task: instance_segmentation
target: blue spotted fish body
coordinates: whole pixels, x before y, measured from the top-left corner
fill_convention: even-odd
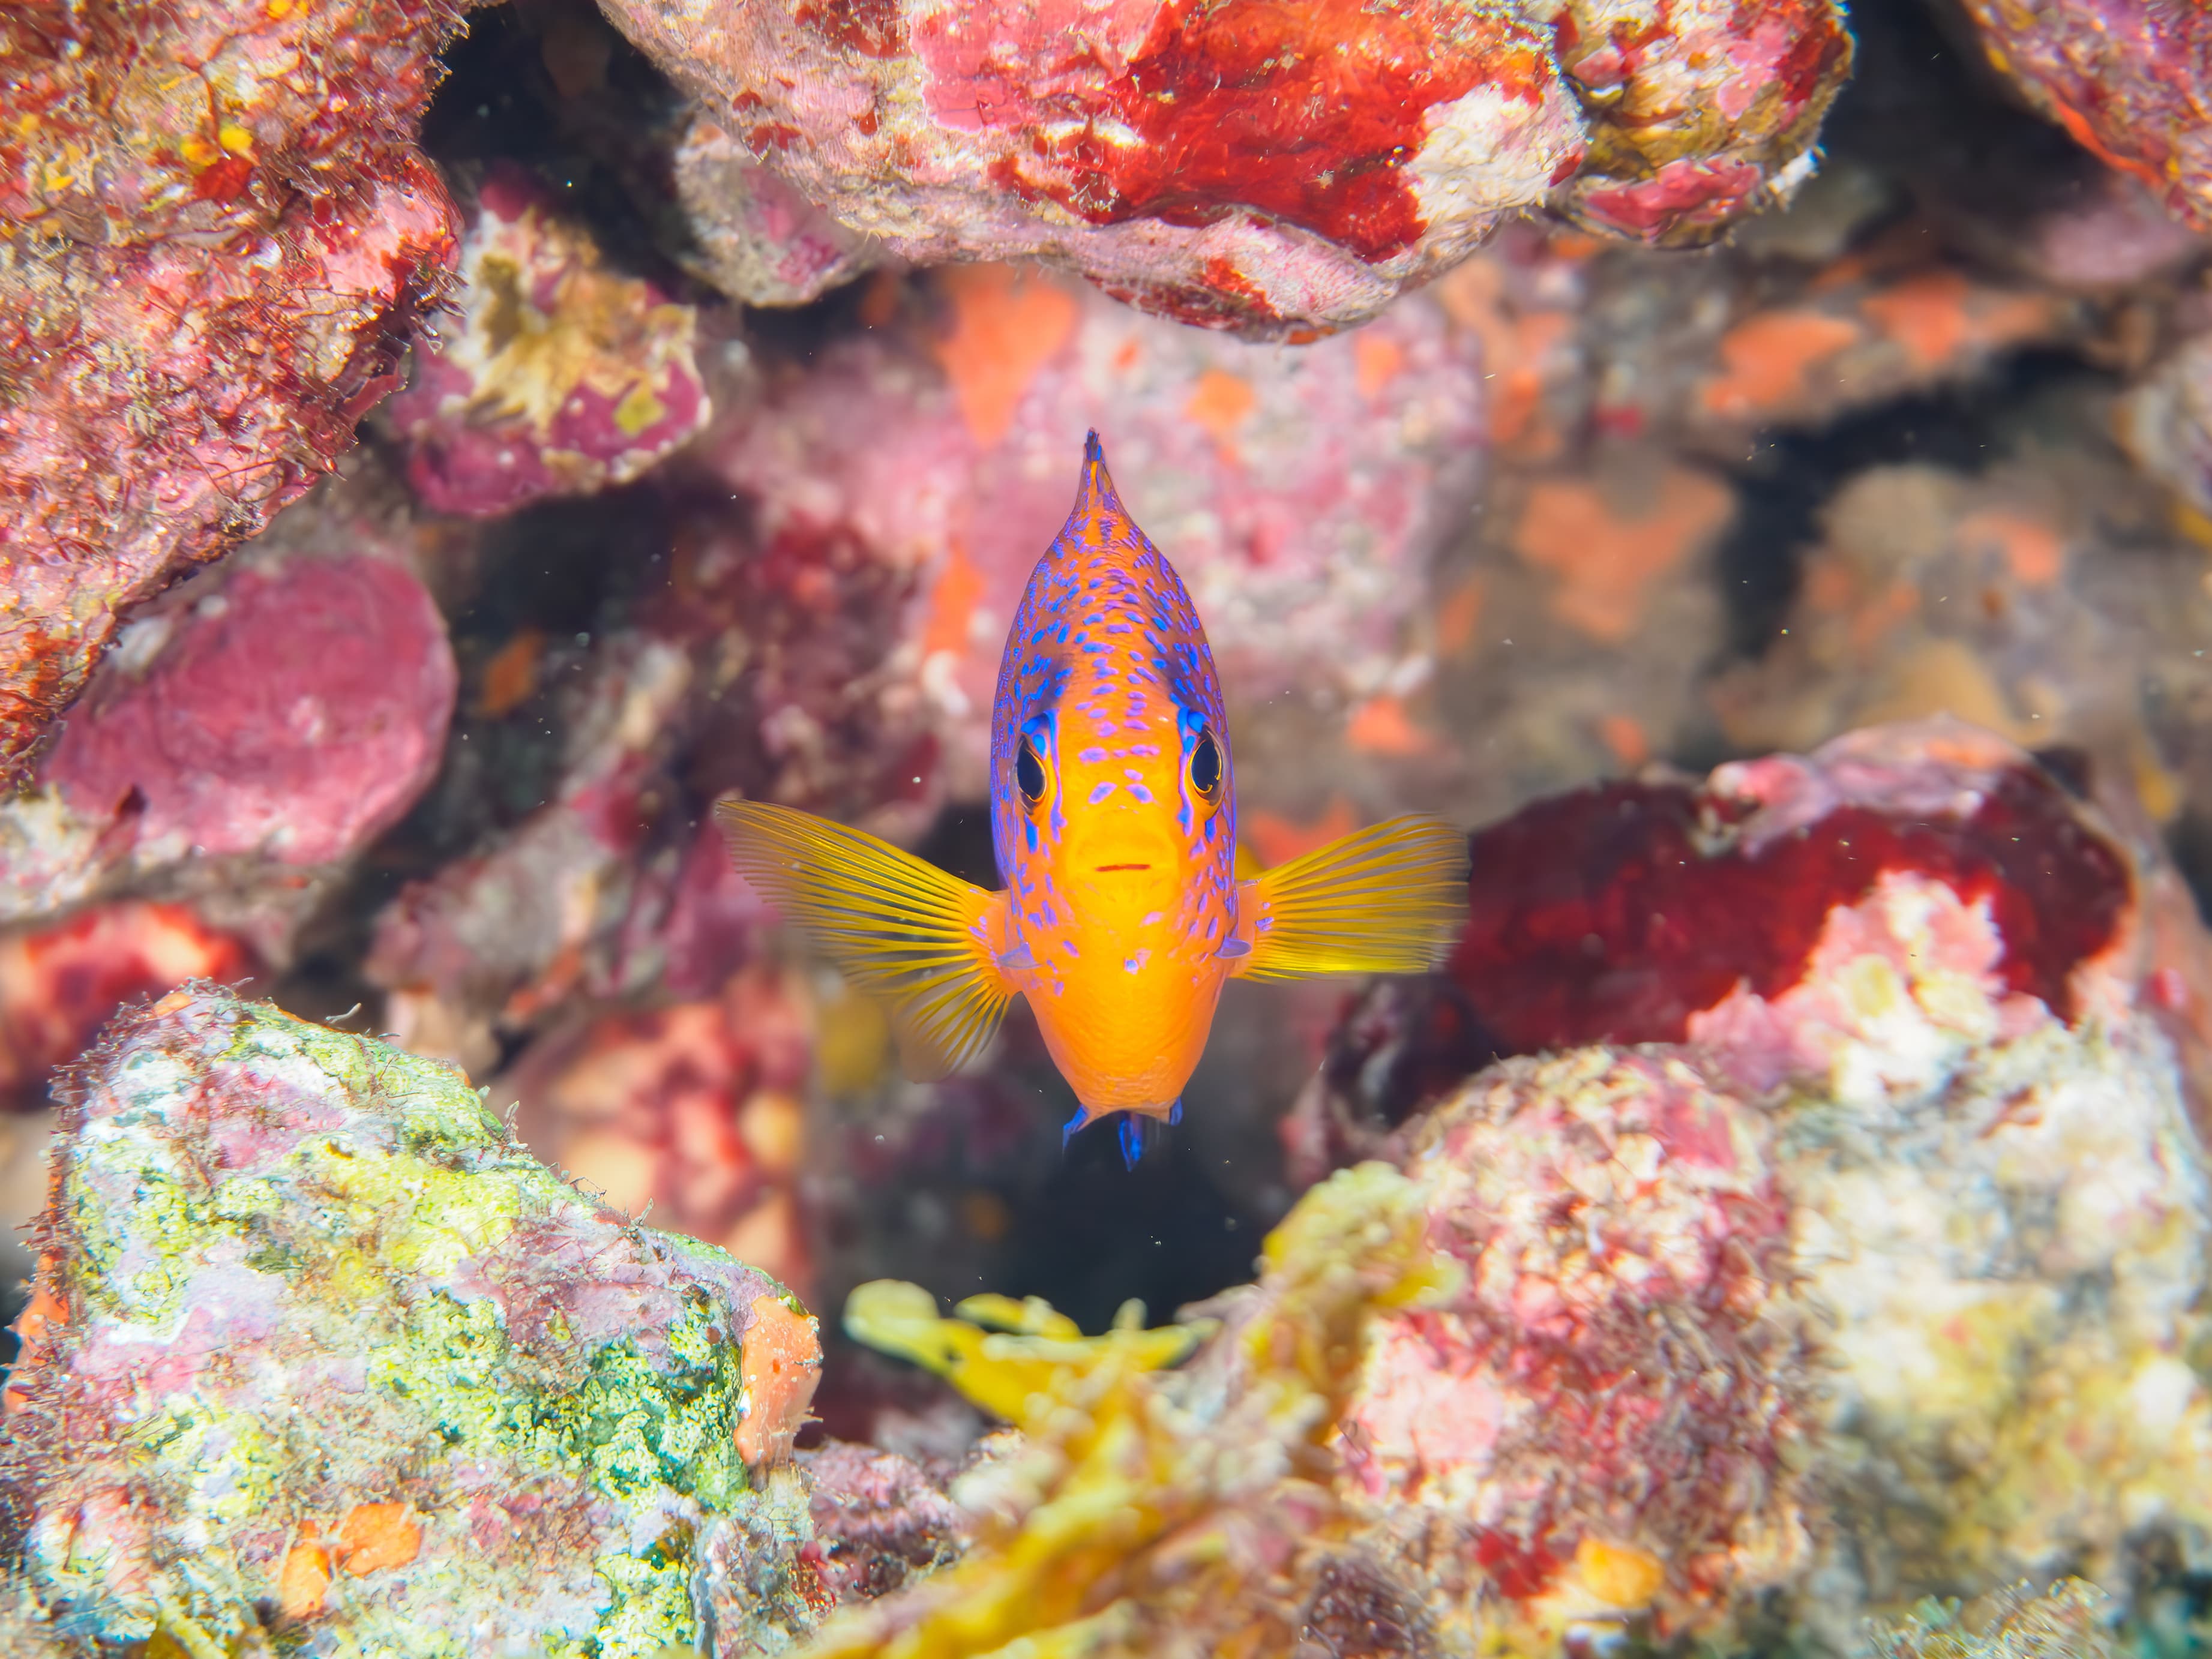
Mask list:
[[[1124,1151],[1134,1160],[1141,1120],[1175,1118],[1229,978],[1421,969],[1442,959],[1463,912],[1466,838],[1447,824],[1416,816],[1374,825],[1249,880],[1237,878],[1235,778],[1220,687],[1202,626],[1182,580],[1122,507],[1093,433],[1071,517],[1034,571],[1011,629],[994,698],[991,765],[993,840],[1006,890],[987,893],[863,834],[765,803],[728,802],[720,810],[738,864],[860,984],[891,1002],[912,1070],[942,1073],[981,1048],[1011,997],[1023,995],[1083,1109],[1069,1127],[1122,1113]]]

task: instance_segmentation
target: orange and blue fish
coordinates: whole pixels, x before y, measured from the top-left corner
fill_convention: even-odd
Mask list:
[[[1050,1054],[1081,1104],[1063,1135],[1118,1113],[1123,1155],[1133,1165],[1153,1120],[1179,1121],[1182,1095],[1205,1047],[1222,988],[1230,979],[1422,971],[1443,959],[1464,917],[1468,844],[1462,833],[1431,817],[1401,817],[1350,835],[1248,880],[1237,877],[1236,778],[1219,684],[1204,631],[1184,583],[1121,505],[1095,432],[1089,434],[1074,509],[1032,574],[1008,636],[994,696],[991,762],[991,830],[1004,890],[986,892],[866,833],[766,802],[726,801],[718,810],[737,866],[860,989],[888,1001],[910,1075],[944,1076],[985,1048],[1014,995],[1026,997]]]

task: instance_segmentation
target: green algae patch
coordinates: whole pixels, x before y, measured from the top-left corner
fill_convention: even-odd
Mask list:
[[[483,1653],[635,1659],[701,1639],[690,1587],[716,1526],[752,1499],[738,1436],[747,1407],[744,1335],[759,1303],[796,1307],[784,1287],[715,1249],[640,1228],[578,1193],[519,1146],[456,1069],[213,992],[174,994],[121,1031],[87,1072],[65,1121],[41,1288],[62,1315],[33,1338],[17,1371],[4,1477],[33,1495],[27,1577],[33,1604],[63,1605],[96,1640],[191,1654],[293,1647],[428,1659]],[[785,1387],[811,1394],[811,1364],[781,1371]]]

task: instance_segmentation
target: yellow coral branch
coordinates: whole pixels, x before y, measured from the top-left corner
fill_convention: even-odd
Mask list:
[[[992,1523],[963,1562],[894,1597],[840,1613],[819,1633],[806,1659],[956,1659],[1006,1650],[1032,1659],[1127,1650],[1150,1567],[1170,1534],[1182,1574],[1224,1554],[1193,1535],[1206,1520],[1285,1482],[1303,1449],[1328,1436],[1362,1360],[1369,1316],[1452,1287],[1457,1267],[1427,1248],[1420,1188],[1387,1164],[1345,1170],[1309,1194],[1266,1242],[1261,1283],[1249,1292],[1228,1387],[1210,1387],[1200,1401],[1174,1372],[1214,1329],[1211,1320],[1142,1329],[1140,1307],[1127,1305],[1109,1332],[1091,1338],[1038,1299],[973,1297],[945,1319],[927,1291],[890,1280],[860,1286],[847,1305],[846,1328],[858,1340],[925,1366],[1025,1432],[1038,1474],[1035,1498],[1022,1514]]]

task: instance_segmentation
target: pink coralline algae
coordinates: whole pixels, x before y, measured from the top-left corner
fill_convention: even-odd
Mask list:
[[[836,349],[809,374],[772,380],[761,397],[702,447],[704,464],[757,502],[757,529],[771,550],[846,548],[914,583],[917,598],[898,654],[883,666],[921,699],[943,733],[951,788],[977,787],[994,674],[1012,606],[1031,566],[1066,514],[1066,434],[1095,424],[1123,461],[1133,509],[1188,580],[1232,694],[1261,697],[1293,687],[1350,702],[1400,691],[1419,681],[1424,665],[1401,636],[1432,554],[1474,494],[1480,457],[1482,385],[1474,340],[1418,295],[1358,331],[1291,352],[1160,323],[1035,272],[986,265],[943,272],[944,315],[915,325],[916,351],[866,340]]]
[[[2212,229],[2212,14],[2186,0],[1964,0],[1991,61],[2019,86],[2033,105],[2108,165],[2141,179],[2160,193],[2172,212],[2202,229]]]
[[[453,211],[440,179],[411,143],[445,43],[461,14],[448,0],[346,0],[330,5],[10,9],[0,27],[0,272],[11,301],[0,336],[0,777],[18,773],[52,717],[70,703],[129,607],[264,526],[349,446],[356,418],[392,386],[395,360],[419,310],[441,287],[453,259]]]
[[[405,544],[324,493],[298,506],[251,552],[162,596],[131,621],[33,776],[34,787],[0,803],[0,927],[38,924],[70,908],[129,896],[190,902],[210,924],[248,937],[266,963],[283,964],[298,921],[350,860],[410,807],[438,770],[455,697],[456,672],[442,617],[415,572]]]
[[[1475,0],[1429,0],[1381,10],[1345,0],[1296,7],[1269,0],[959,9],[903,0],[791,0],[746,8],[705,30],[679,5],[623,0],[610,14],[726,130],[845,226],[909,261],[1036,258],[1083,273],[1117,298],[1189,322],[1276,337],[1368,319],[1397,293],[1451,266],[1504,217],[1541,204],[1597,155],[1606,184],[1566,198],[1586,219],[1648,240],[1698,240],[1788,179],[1848,66],[1848,41],[1832,3],[1753,9],[1766,25],[1704,15],[1677,33],[1662,12],[1600,3],[1562,6],[1554,17]],[[1692,72],[1667,68],[1678,55],[1709,65]]]
[[[0,805],[0,1097],[39,1099],[49,1069],[74,1057],[121,1003],[201,976],[228,981],[289,963],[298,927],[366,846],[410,807],[439,768],[455,691],[455,670],[442,619],[401,550],[370,525],[307,501],[256,549],[165,595],[130,622],[33,776],[35,786]]]
[[[1814,1555],[1801,1471],[1812,1405],[1807,1311],[1793,1304],[1789,1221],[1762,1114],[1667,1056],[1590,1051],[1487,1073],[1419,1125],[1406,1168],[1425,1194],[1431,1239],[1465,1266],[1461,1289],[1433,1307],[1380,1316],[1360,1385],[1341,1422],[1343,1470],[1354,1504],[1382,1537],[1425,1538],[1431,1567],[1419,1598],[1433,1609],[1492,1604],[1521,1650],[1546,1650],[1575,1626],[1653,1617],[1662,1638],[1712,1626],[1750,1597],[1800,1577]]]
[[[2212,1390],[2187,1359],[2203,1340],[2212,1185],[2185,1079],[2186,1025],[2203,996],[2202,931],[2170,883],[2015,748],[1954,721],[1857,732],[1814,754],[1727,765],[1704,785],[1583,791],[1477,838],[1475,915],[1452,976],[1493,1050],[1564,1049],[1496,1065],[1389,1132],[1393,1106],[1325,1079],[1300,1109],[1304,1148],[1352,1127],[1335,1158],[1383,1151],[1429,1194],[1431,1241],[1465,1265],[1462,1288],[1435,1307],[1386,1315],[1345,1425],[1345,1461],[1377,1539],[1390,1540],[1432,1609],[1499,1598],[1496,1617],[1536,1637],[1650,1615],[1662,1631],[1711,1630],[1763,1595],[1798,1628],[1843,1641],[1865,1611],[1933,1591],[1978,1594],[2075,1565],[2118,1595],[2142,1585],[2155,1537],[2191,1560],[2212,1541]]]
[[[675,146],[671,167],[672,186],[694,246],[675,251],[690,270],[732,298],[757,306],[788,306],[805,303],[881,262],[880,252],[817,208],[723,126],[696,113]]]
[[[644,281],[612,273],[588,231],[560,217],[548,191],[520,166],[501,162],[480,177],[465,204],[467,222],[459,252],[459,318],[416,345],[411,385],[388,404],[384,416],[406,445],[405,477],[425,503],[440,511],[481,516],[505,512],[545,495],[586,494],[635,478],[702,427],[712,410],[695,359],[696,313]]]
[[[0,1462],[27,1592],[49,1618],[65,1607],[80,1638],[216,1653],[259,1648],[274,1631],[320,1650],[654,1653],[702,1639],[692,1581],[720,1527],[769,1528],[788,1509],[803,1540],[806,1493],[789,1460],[820,1358],[813,1322],[775,1280],[713,1249],[641,1229],[580,1195],[526,1152],[453,1069],[212,992],[180,990],[110,1034],[64,1115],[21,1360],[8,1379]]]
[[[400,559],[374,550],[248,564],[196,601],[135,622],[105,674],[70,717],[38,777],[75,811],[132,840],[142,860],[161,842],[207,859],[251,854],[297,867],[327,863],[356,850],[410,805],[436,770],[455,694],[455,670],[442,619],[414,572]]]

